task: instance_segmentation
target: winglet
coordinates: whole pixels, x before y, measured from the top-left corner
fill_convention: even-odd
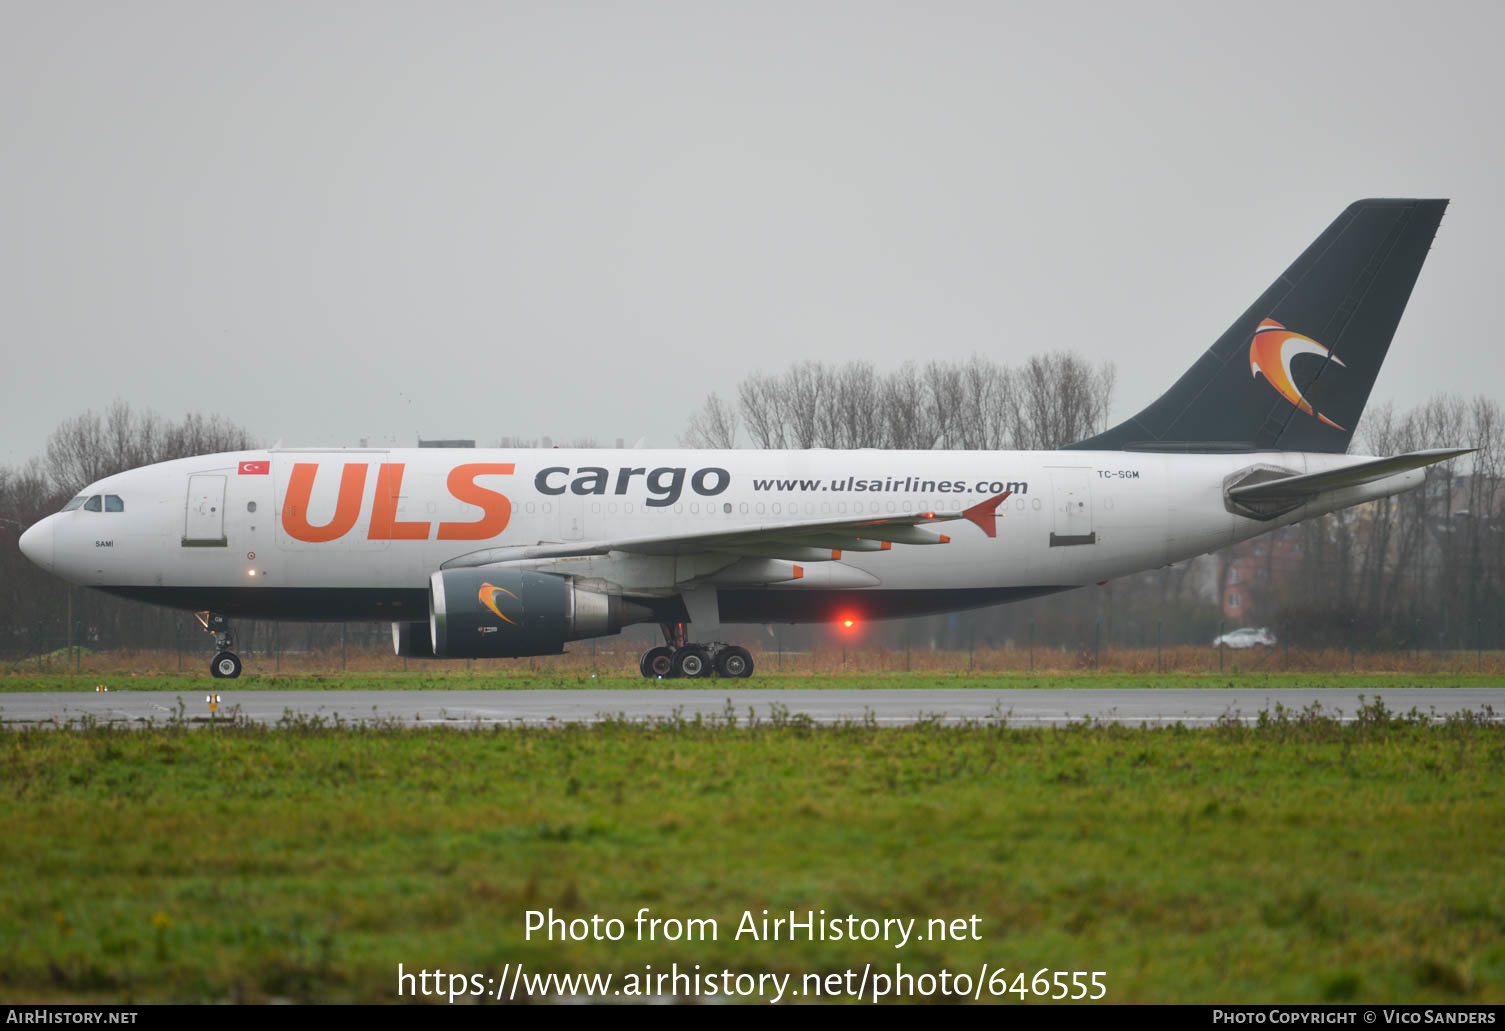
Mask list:
[[[961,516],[979,526],[988,537],[996,537],[996,508],[1013,492],[1005,491],[963,511]]]

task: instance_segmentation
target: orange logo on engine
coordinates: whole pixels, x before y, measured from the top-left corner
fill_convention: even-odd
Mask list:
[[[1292,358],[1299,354],[1313,354],[1328,358],[1340,366],[1345,364],[1326,347],[1303,335],[1289,330],[1273,319],[1267,318],[1261,322],[1252,339],[1250,349],[1251,375],[1256,376],[1263,373],[1268,382],[1284,397],[1301,410],[1330,426],[1344,431],[1341,426],[1314,410],[1295,384],[1291,369]]]
[[[479,600],[484,606],[505,622],[512,625],[517,625],[515,621],[503,614],[496,603],[496,597],[498,593],[505,594],[514,599],[519,600],[515,594],[509,590],[492,585],[488,582],[482,584],[478,593]]]

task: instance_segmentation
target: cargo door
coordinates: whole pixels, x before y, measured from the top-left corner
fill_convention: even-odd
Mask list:
[[[185,528],[181,544],[185,547],[226,547],[227,543],[224,527],[224,504],[226,484],[226,476],[217,474],[196,474],[189,477],[186,505]]]
[[[1055,467],[1050,470],[1054,495],[1053,527],[1049,541],[1050,547],[1096,544],[1096,538],[1093,523],[1090,487],[1091,467]]]

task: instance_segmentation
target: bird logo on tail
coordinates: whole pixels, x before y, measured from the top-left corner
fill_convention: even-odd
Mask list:
[[[1292,331],[1273,319],[1266,318],[1260,324],[1253,336],[1250,347],[1251,376],[1263,374],[1272,387],[1295,406],[1325,424],[1346,432],[1345,428],[1313,409],[1296,385],[1291,370],[1291,361],[1297,354],[1313,354],[1327,358],[1339,365],[1346,367],[1342,361],[1327,348],[1308,337]]]

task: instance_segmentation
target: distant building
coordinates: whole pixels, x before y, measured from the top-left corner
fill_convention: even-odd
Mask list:
[[[1220,585],[1220,606],[1224,620],[1232,626],[1263,625],[1274,619],[1277,598],[1270,581],[1282,571],[1290,569],[1300,561],[1301,547],[1299,537],[1293,527],[1283,527],[1271,533],[1240,543],[1222,553],[1223,574]]]
[[[419,438],[418,443],[418,448],[476,448],[476,441],[472,439],[425,440]]]

